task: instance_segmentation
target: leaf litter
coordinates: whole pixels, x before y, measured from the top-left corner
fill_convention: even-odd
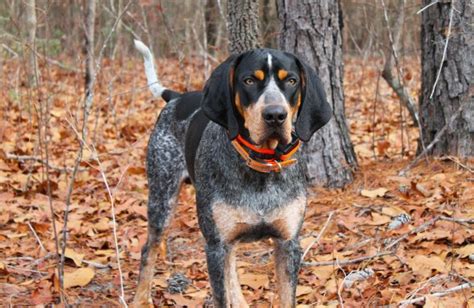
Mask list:
[[[467,169],[451,160],[431,158],[429,163],[421,163],[402,178],[397,174],[413,159],[416,150],[417,128],[406,122],[404,144],[406,155],[402,157],[399,105],[391,90],[382,82],[377,106],[374,110],[375,87],[380,59],[372,59],[369,64],[358,59],[347,58],[345,69],[345,89],[347,117],[353,142],[360,164],[353,183],[342,189],[313,188],[301,236],[302,246],[309,249],[304,262],[317,265],[303,266],[298,277],[297,299],[300,307],[337,307],[342,300],[347,307],[357,307],[361,304],[388,305],[423,297],[421,303],[431,307],[446,300],[463,305],[474,305],[471,288],[455,288],[474,279],[473,223],[474,215],[474,177]],[[38,117],[22,106],[17,98],[35,96],[39,102],[45,99],[45,93],[51,93],[50,156],[53,205],[58,226],[61,226],[69,171],[78,148],[76,136],[69,123],[75,123],[80,113],[77,84],[83,77],[51,66],[48,78],[58,82],[44,84],[37,92],[29,93],[27,88],[15,86],[6,76],[14,76],[18,62],[4,60],[3,120],[0,124],[0,205],[0,297],[13,305],[46,305],[58,302],[55,249],[44,169],[39,161],[12,159],[11,155],[44,157],[39,154],[37,133]],[[145,151],[147,140],[163,102],[151,99],[147,90],[131,90],[132,85],[146,85],[144,74],[136,74],[136,68],[141,66],[139,58],[106,63],[99,80],[89,127],[91,139],[95,144],[113,193],[117,217],[121,263],[124,274],[126,301],[130,303],[135,292],[141,248],[146,239],[146,216],[147,184],[145,174]],[[111,228],[110,202],[92,155],[86,151],[75,185],[69,219],[65,270],[68,301],[72,304],[87,305],[119,306],[119,282]],[[193,188],[187,185],[181,194],[176,212],[168,230],[166,244],[156,268],[153,291],[154,305],[161,307],[178,305],[192,307],[211,302],[204,252],[204,242],[197,225]],[[269,308],[277,298],[271,240],[258,243],[242,244],[237,252],[239,273],[244,296],[250,304]],[[184,71],[176,70],[177,59],[157,60],[163,83],[180,91],[202,88],[203,62],[196,57],[184,61]],[[418,62],[412,60],[404,64],[413,77],[406,82],[415,97],[419,92]],[[333,216],[323,233],[319,234],[332,211]],[[438,297],[437,293],[455,289],[448,296]],[[176,280],[176,290],[167,289]],[[186,88],[186,76],[193,76]],[[112,78],[120,70],[121,78]],[[431,279],[442,276],[433,285]],[[463,164],[472,167],[472,160]],[[182,273],[179,279],[172,273]]]

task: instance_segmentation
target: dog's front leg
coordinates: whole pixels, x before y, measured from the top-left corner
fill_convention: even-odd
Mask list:
[[[213,298],[214,304],[216,308],[224,308],[229,305],[228,298],[226,290],[226,278],[225,272],[226,260],[228,256],[230,251],[228,246],[221,242],[214,242],[212,243],[208,242],[206,246],[206,252],[207,262],[209,277],[211,284],[213,294]]]
[[[298,273],[300,268],[301,250],[297,239],[292,239],[290,240],[279,240],[275,242],[275,261],[277,280],[280,303],[281,308],[295,307],[296,303],[295,294],[298,281]]]

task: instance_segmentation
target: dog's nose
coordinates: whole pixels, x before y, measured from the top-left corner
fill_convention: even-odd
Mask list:
[[[274,127],[277,127],[282,125],[286,119],[287,117],[287,113],[286,109],[282,106],[278,105],[271,105],[273,106],[269,106],[264,109],[262,114],[263,118],[267,125]]]

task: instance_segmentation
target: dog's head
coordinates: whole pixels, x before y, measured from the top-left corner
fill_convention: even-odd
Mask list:
[[[232,56],[215,69],[205,86],[204,95],[201,106],[205,113],[210,119],[226,128],[231,139],[236,138],[239,133],[245,132],[255,145],[267,148],[276,148],[279,143],[285,145],[291,142],[291,134],[293,130],[302,141],[308,141],[315,132],[329,121],[332,112],[328,103],[320,80],[313,69],[303,63],[292,54],[270,49],[256,49],[238,55]]]

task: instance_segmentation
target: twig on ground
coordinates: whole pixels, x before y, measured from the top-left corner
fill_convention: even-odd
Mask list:
[[[6,153],[6,158],[12,160],[23,161],[32,161],[37,162],[44,165],[44,166],[48,166],[49,168],[59,172],[64,172],[68,173],[73,171],[73,168],[67,168],[69,167],[62,168],[51,164],[46,162],[46,160],[40,158],[35,156],[23,155],[19,155],[8,153]],[[85,169],[79,168],[79,171],[85,171]]]
[[[329,266],[337,264],[341,266],[351,265],[352,264],[356,264],[365,261],[381,257],[394,254],[394,252],[385,251],[383,252],[379,252],[373,255],[369,256],[360,257],[352,259],[339,261],[337,260],[328,261],[316,262],[304,262],[303,261],[302,266],[310,266],[314,267],[323,266]]]
[[[338,286],[337,290],[338,300],[341,308],[344,308],[344,302],[342,296],[342,290],[344,282],[345,278],[346,280],[347,275],[343,268],[342,268],[338,258],[336,255],[335,260],[335,264],[339,270],[343,273],[344,277],[340,283],[339,284],[338,276],[336,275],[334,275],[336,281],[336,285]],[[333,252],[334,254],[334,249]]]
[[[406,300],[403,301],[409,301],[414,298],[418,293],[419,292],[424,289],[429,285],[433,285],[438,283],[440,284],[448,279],[448,275],[438,275],[431,277],[420,284],[417,288],[410,292],[405,296]]]
[[[421,225],[413,229],[394,240],[389,243],[385,248],[387,250],[391,248],[397,244],[411,235],[417,233],[424,231],[424,230],[433,225],[438,221],[441,220],[453,222],[466,226],[466,224],[474,224],[474,219],[465,219],[455,218],[444,216],[440,215],[442,216],[437,216]]]
[[[425,301],[427,296],[436,297],[443,297],[452,293],[453,293],[467,289],[474,287],[474,283],[464,283],[464,284],[442,291],[433,293],[419,297],[408,300],[402,301],[398,304],[402,307],[406,306],[406,305],[418,303],[423,302]]]
[[[448,221],[457,223],[466,227],[470,228],[471,226],[468,225],[473,224],[474,224],[474,219],[467,219],[455,218],[444,216],[440,216],[440,220]]]
[[[454,156],[448,155],[447,156],[443,156],[438,159],[443,160],[449,160],[453,162],[459,166],[463,168],[469,172],[474,174],[474,169],[473,169],[469,166],[462,163],[459,158]]]
[[[334,214],[334,211],[331,211],[323,227],[316,238],[311,242],[305,250],[301,258],[301,260],[302,262],[309,251],[315,244],[319,242],[319,241],[329,224]]]
[[[440,216],[438,216],[413,229],[394,240],[389,243],[385,248],[387,250],[391,248],[397,244],[401,241],[405,239],[409,236],[416,233],[423,231],[430,226],[434,225],[439,219],[440,221]]]
[[[31,224],[32,223],[28,222],[27,223],[35,238],[38,243],[39,244],[42,251],[45,252],[47,251],[42,243],[41,239],[38,236],[35,230]]]
[[[82,260],[82,262],[90,266],[92,266],[96,268],[103,269],[110,268],[110,265],[108,264],[102,264],[95,262],[92,261]]]

